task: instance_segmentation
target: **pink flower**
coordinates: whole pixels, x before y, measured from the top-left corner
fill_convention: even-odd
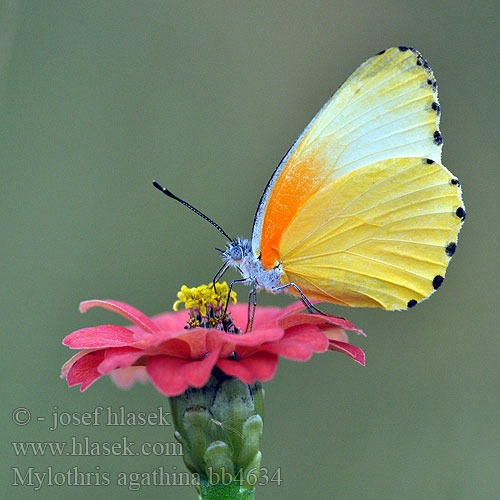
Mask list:
[[[73,349],[82,349],[63,366],[61,376],[66,378],[69,386],[80,384],[82,392],[103,375],[110,374],[118,385],[124,388],[130,387],[136,380],[145,381],[148,377],[161,393],[168,396],[175,396],[184,392],[189,386],[199,388],[205,385],[214,367],[251,385],[255,380],[264,381],[271,379],[276,372],[279,356],[298,361],[308,361],[314,352],[322,353],[329,349],[344,353],[364,366],[365,355],[360,348],[349,344],[345,330],[364,333],[349,322],[341,318],[303,312],[304,306],[299,301],[285,308],[258,306],[252,332],[242,334],[234,325],[245,325],[247,320],[247,305],[237,305],[229,307],[228,314],[234,333],[215,328],[194,327],[188,311],[165,313],[150,318],[130,305],[112,300],[91,300],[80,303],[80,311],[84,312],[93,307],[101,307],[117,313],[134,323],[130,326],[105,325],[77,330],[70,334],[63,340],[63,344]]]

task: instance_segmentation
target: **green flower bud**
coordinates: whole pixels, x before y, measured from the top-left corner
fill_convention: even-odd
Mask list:
[[[259,382],[248,385],[215,369],[206,385],[199,389],[190,388],[181,395],[170,398],[173,421],[176,431],[175,436],[183,446],[184,462],[190,471],[199,475],[201,499],[224,498],[232,492],[227,498],[249,499],[253,497],[253,491],[258,480],[261,457],[259,449],[263,426],[263,389]]]

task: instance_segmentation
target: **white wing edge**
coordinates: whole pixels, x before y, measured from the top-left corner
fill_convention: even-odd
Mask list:
[[[259,202],[254,219],[251,242],[252,242],[252,252],[258,257],[260,254],[260,244],[264,215],[270,195],[276,181],[284,167],[305,135],[326,106],[329,104],[331,97],[326,102],[316,114],[299,136],[282,159],[276,168],[268,182]]]

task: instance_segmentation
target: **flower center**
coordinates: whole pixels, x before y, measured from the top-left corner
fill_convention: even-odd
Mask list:
[[[183,285],[177,295],[178,299],[173,305],[173,309],[177,312],[179,305],[183,304],[190,314],[185,328],[188,329],[199,327],[206,328],[213,328],[226,331],[232,333],[240,333],[240,329],[235,326],[230,313],[224,312],[227,302],[236,303],[236,292],[232,291],[229,296],[229,288],[226,282],[221,283],[216,283],[215,290],[212,284],[208,286],[206,285],[190,288],[185,285]]]

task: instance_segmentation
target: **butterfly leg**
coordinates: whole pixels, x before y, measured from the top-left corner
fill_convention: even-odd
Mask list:
[[[252,282],[252,279],[248,278],[244,278],[244,279],[235,280],[231,281],[228,292],[226,303],[224,310],[224,314],[226,314],[230,300],[231,292],[234,284],[239,283],[244,284]]]
[[[313,305],[307,298],[298,286],[294,283],[291,283],[275,288],[271,291],[276,292],[281,292],[286,290],[287,288],[292,287],[300,294],[302,301],[307,308],[310,313],[316,312],[324,316],[328,316],[328,315]]]
[[[215,275],[214,276],[212,281],[214,292],[216,292],[216,281],[220,279],[228,268],[229,266],[228,264],[224,263],[219,269]]]
[[[253,287],[249,294],[248,303],[248,310],[247,325],[245,331],[245,333],[252,331],[255,314],[256,310],[257,302],[257,286],[256,281],[253,281]],[[253,297],[253,308],[251,303]],[[252,314],[249,313],[252,308]]]

